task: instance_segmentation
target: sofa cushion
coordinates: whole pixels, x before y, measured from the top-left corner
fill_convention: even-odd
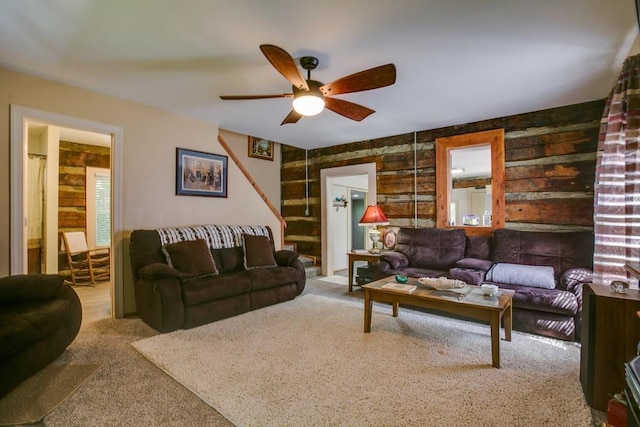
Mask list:
[[[244,265],[247,270],[265,267],[272,267],[277,265],[274,256],[272,247],[269,239],[264,236],[256,236],[243,234],[244,258]]]
[[[553,268],[549,266],[538,266],[504,263],[499,263],[494,265],[486,274],[486,281],[539,288],[554,289],[556,285]]]
[[[399,252],[391,251],[386,252],[382,252],[380,256],[380,260],[386,261],[390,265],[392,269],[404,268],[408,267],[409,263],[407,257],[403,254]]]
[[[247,271],[247,272],[251,278],[251,290],[254,291],[272,288],[294,283],[299,279],[299,272],[293,267],[267,267],[263,268],[258,268]]]
[[[186,281],[182,285],[182,295],[185,306],[194,306],[212,301],[231,297],[250,292],[251,288],[251,278],[247,271],[234,272],[236,273],[214,275],[196,278]]]
[[[589,231],[567,232],[544,232],[524,231],[508,229],[495,229],[493,237],[493,262],[498,263],[504,263],[521,264],[553,267],[556,278],[564,271],[570,268],[579,267],[592,269],[594,241],[593,233]]]
[[[489,259],[491,252],[491,236],[466,236],[465,258]]]
[[[214,258],[218,257],[220,260],[220,264],[215,264],[218,266],[220,273],[230,273],[235,271],[244,270],[244,250],[242,246],[236,246],[238,247],[216,249],[212,249],[212,253],[215,253]]]
[[[275,260],[278,266],[290,266],[293,262],[299,258],[299,254],[297,252],[289,250],[281,250],[275,252],[274,257]]]
[[[12,304],[21,302],[40,301],[52,300],[64,282],[64,278],[58,275],[34,274],[28,274],[30,275],[8,276],[0,279],[0,305],[9,303]]]
[[[201,239],[195,240],[183,241],[166,245],[164,248],[167,254],[167,263],[174,268],[182,273],[184,279],[188,279],[218,274],[215,264],[208,247],[205,241]]]
[[[408,228],[401,228],[398,233],[395,251],[402,253],[406,256],[409,261],[409,266],[413,267],[440,270],[448,270],[455,265],[456,261],[464,257],[465,253],[465,248],[466,238],[464,229]]]
[[[571,292],[555,289],[546,289],[496,283],[488,281],[484,283],[490,283],[495,284],[504,289],[511,289],[515,291],[513,298],[513,305],[515,308],[526,309],[533,311],[553,313],[569,316],[574,316],[578,313],[579,305],[576,295]]]
[[[485,271],[489,270],[492,267],[493,263],[487,259],[469,258],[464,258],[457,261],[456,264],[457,267],[468,269],[473,269]]]
[[[64,299],[54,299],[49,301],[25,303],[2,306],[0,310],[0,359],[20,350],[42,339],[63,326],[68,320],[71,315],[71,301]]]

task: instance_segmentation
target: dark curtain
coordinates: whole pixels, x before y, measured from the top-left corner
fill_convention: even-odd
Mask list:
[[[640,127],[640,55],[634,55],[626,60],[616,83],[608,97],[601,123],[597,156],[594,207],[594,220],[595,246],[594,261],[595,283],[607,285],[613,280],[628,280],[623,266],[627,263],[640,263],[639,253],[640,239],[640,168],[638,146]]]

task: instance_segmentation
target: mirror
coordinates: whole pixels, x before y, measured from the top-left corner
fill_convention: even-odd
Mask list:
[[[490,234],[494,228],[504,228],[504,129],[499,129],[436,139],[436,224],[437,228],[464,227],[468,235]]]

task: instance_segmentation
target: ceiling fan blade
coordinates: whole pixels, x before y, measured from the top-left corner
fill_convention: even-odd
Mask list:
[[[293,97],[293,94],[274,94],[272,95],[248,95],[226,96],[219,96],[223,100],[245,100],[260,99],[283,98],[288,98]]]
[[[387,64],[343,77],[320,87],[320,89],[325,96],[328,96],[363,91],[379,88],[394,84],[396,79],[396,70],[394,64]]]
[[[325,98],[325,107],[334,112],[350,119],[357,121],[361,121],[365,118],[374,113],[375,111],[364,106],[340,99],[334,98]]]
[[[294,110],[291,110],[291,111],[286,117],[281,124],[281,126],[285,124],[293,124],[299,121],[302,116],[302,115],[298,113]]]
[[[278,72],[280,72],[291,84],[299,89],[309,90],[309,88],[306,81],[302,75],[294,59],[283,49],[273,45],[264,44],[260,46],[261,51]]]

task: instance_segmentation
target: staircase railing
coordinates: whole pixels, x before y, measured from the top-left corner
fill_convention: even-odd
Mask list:
[[[284,230],[287,226],[286,222],[278,210],[273,205],[241,162],[240,160],[222,137],[223,136],[218,135],[218,141],[229,155],[256,191],[279,221],[281,229],[281,248],[284,244]]]

